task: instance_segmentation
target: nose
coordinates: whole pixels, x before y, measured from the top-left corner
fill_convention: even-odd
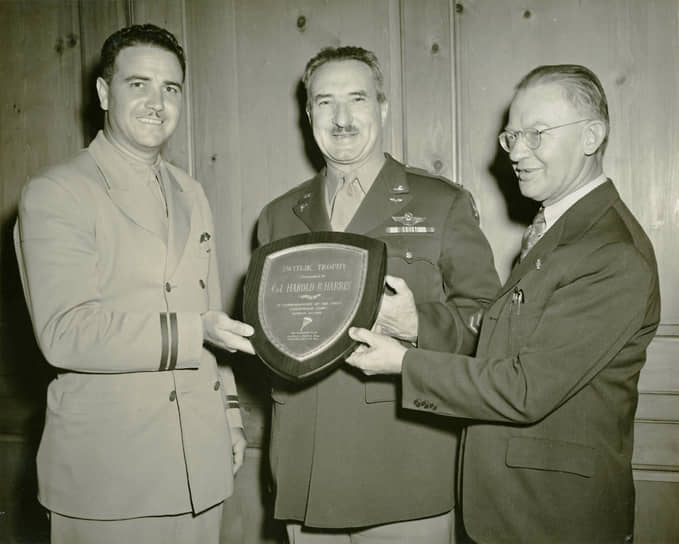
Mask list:
[[[350,125],[352,120],[351,112],[347,104],[343,103],[337,103],[334,109],[333,121],[336,126],[341,127],[345,127]]]
[[[146,107],[155,111],[161,111],[164,107],[164,101],[162,89],[153,86],[149,86],[149,90],[146,98],[145,105]]]
[[[512,162],[518,162],[521,158],[525,157],[531,153],[530,148],[526,145],[525,138],[523,133],[519,133],[516,139],[514,146],[509,153],[509,157]]]

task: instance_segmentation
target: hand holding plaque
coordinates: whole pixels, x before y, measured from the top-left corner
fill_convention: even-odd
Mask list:
[[[383,288],[386,265],[386,248],[384,242],[361,235],[338,232],[312,232],[278,240],[256,249],[251,260],[245,284],[244,307],[244,320],[255,328],[255,332],[250,339],[258,356],[275,373],[289,380],[296,381],[317,377],[333,369],[353,350],[357,343],[347,335],[350,326],[370,328],[375,321]]]

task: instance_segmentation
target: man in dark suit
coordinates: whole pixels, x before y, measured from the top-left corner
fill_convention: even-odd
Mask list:
[[[481,231],[471,195],[459,186],[402,165],[382,151],[382,133],[388,110],[379,63],[373,53],[357,47],[326,48],[308,62],[304,77],[308,98],[307,111],[316,141],[328,165],[322,172],[269,204],[261,214],[257,231],[260,243],[311,231],[346,231],[378,238],[386,243],[388,255],[387,273],[407,279],[413,291],[403,292],[403,280],[389,279],[397,294],[383,298],[377,329],[429,349],[468,353],[475,349],[479,310],[496,294],[499,284],[488,243]],[[274,382],[271,448],[271,463],[276,490],[275,516],[286,521],[290,542],[388,542],[449,544],[454,490],[454,454],[458,440],[454,423],[402,411],[398,406],[401,392],[396,379],[365,378],[345,365],[319,381],[298,386]]]
[[[634,493],[631,464],[638,377],[659,321],[660,300],[654,251],[645,233],[619,196],[611,180],[603,175],[602,160],[609,129],[607,100],[598,78],[585,67],[574,65],[540,66],[522,78],[512,101],[507,126],[499,141],[509,154],[523,194],[543,204],[525,237],[522,257],[484,317],[476,357],[407,348],[365,330],[351,330],[352,337],[365,343],[348,360],[368,374],[402,373],[403,407],[465,419],[467,424],[462,440],[460,486],[464,525],[473,540],[482,543],[623,543],[633,539]]]

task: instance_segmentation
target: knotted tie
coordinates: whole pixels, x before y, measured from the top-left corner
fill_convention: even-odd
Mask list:
[[[358,179],[354,176],[347,176],[342,179],[341,184],[336,193],[332,207],[330,222],[334,231],[344,231],[347,226],[355,214],[365,194]]]
[[[546,221],[544,215],[544,210],[541,206],[531,225],[528,226],[523,236],[520,256],[520,260],[523,260],[526,255],[535,244],[537,243],[544,233],[546,229]]]

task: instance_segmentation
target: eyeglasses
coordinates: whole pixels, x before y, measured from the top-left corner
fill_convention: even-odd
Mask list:
[[[523,136],[525,143],[528,148],[533,150],[538,148],[541,143],[541,135],[546,132],[579,123],[590,121],[591,119],[587,118],[560,125],[538,130],[533,128],[523,130],[515,131],[506,130],[499,134],[499,142],[502,148],[507,152],[511,152],[518,141],[519,136]]]

